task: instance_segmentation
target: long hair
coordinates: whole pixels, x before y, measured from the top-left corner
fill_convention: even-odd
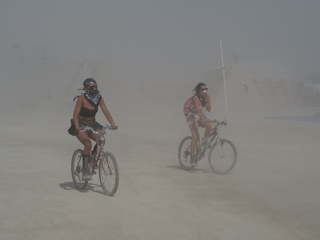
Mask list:
[[[194,97],[195,96],[197,96],[202,86],[206,86],[206,84],[205,84],[201,82],[200,83],[199,82],[193,90]]]

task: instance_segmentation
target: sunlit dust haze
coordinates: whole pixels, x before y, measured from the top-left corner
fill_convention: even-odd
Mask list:
[[[233,65],[235,53],[239,62],[243,64],[261,59],[279,64],[289,70],[296,81],[313,72],[318,72],[320,57],[318,22],[320,17],[318,13],[319,5],[318,1],[263,2],[249,1],[79,1],[4,1],[0,1],[0,19],[1,41],[0,45],[1,89],[1,107],[13,102],[27,104],[28,100],[42,103],[51,93],[52,101],[58,103],[71,82],[81,85],[83,78],[93,74],[88,67],[85,74],[80,70],[82,62],[86,59],[100,67],[95,70],[97,81],[110,90],[113,83],[122,86],[122,92],[128,86],[188,84],[192,87],[198,82],[218,81],[223,79],[214,79],[213,68],[221,66],[220,41],[222,42],[224,59],[227,70]],[[125,94],[118,93],[122,100]],[[77,85],[69,88],[73,91]],[[250,74],[252,69],[247,69]]]
[[[320,239],[319,171],[320,113],[319,101],[306,103],[302,93],[304,85],[320,78],[320,0],[267,1],[245,0],[210,1],[206,0],[54,0],[0,0],[0,109],[1,133],[0,194],[0,233],[6,239],[43,239],[44,234],[49,239],[73,239],[87,237],[77,232],[89,226],[92,230],[85,233],[96,238],[105,237],[104,227],[108,227],[110,239],[291,239]],[[70,172],[70,160],[74,150],[83,146],[78,140],[67,133],[75,106],[74,98],[82,93],[83,80],[90,77],[94,78],[108,109],[119,128],[118,132],[107,132],[107,148],[116,156],[120,171],[119,192],[111,199],[102,194],[97,175],[87,191],[81,192],[74,188]],[[233,171],[223,176],[215,174],[209,169],[207,153],[194,172],[183,171],[178,162],[178,148],[182,139],[191,134],[183,112],[183,105],[199,81],[207,85],[212,107],[210,118],[221,120],[227,118],[228,126],[222,126],[221,137],[229,139],[235,144],[238,152],[237,162]],[[96,120],[103,125],[108,124],[100,108]],[[77,212],[87,214],[91,221],[81,222]],[[88,202],[93,203],[84,211],[83,206]]]

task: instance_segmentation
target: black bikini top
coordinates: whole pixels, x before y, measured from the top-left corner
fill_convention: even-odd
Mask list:
[[[97,94],[92,97],[91,98],[88,94],[84,94],[85,98],[94,108],[93,110],[87,109],[89,108],[81,107],[79,115],[82,117],[87,118],[94,118],[97,112],[98,112],[98,108],[101,98],[101,96],[99,92]]]
[[[92,110],[89,109],[84,107],[81,107],[79,114],[81,117],[88,118],[94,118],[96,114],[98,111],[98,106],[94,106],[96,107]]]

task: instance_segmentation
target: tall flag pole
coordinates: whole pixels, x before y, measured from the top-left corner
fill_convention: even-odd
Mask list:
[[[84,59],[84,63],[83,72],[83,80],[81,81],[83,81],[87,78],[86,73],[86,67],[87,59]]]
[[[225,73],[225,68],[223,54],[222,46],[222,42],[220,39],[220,48],[221,58],[223,70],[223,75],[224,89],[225,101],[226,113],[226,117],[229,121],[228,114],[227,101],[226,88]]]

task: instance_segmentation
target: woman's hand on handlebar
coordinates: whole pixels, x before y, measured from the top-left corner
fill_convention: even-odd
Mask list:
[[[112,129],[115,130],[119,129],[118,128],[118,126],[112,125]]]
[[[201,120],[200,122],[200,126],[203,127],[207,127],[207,124],[210,123],[206,120]]]
[[[76,130],[79,132],[84,130],[84,128],[82,127],[76,127]]]

